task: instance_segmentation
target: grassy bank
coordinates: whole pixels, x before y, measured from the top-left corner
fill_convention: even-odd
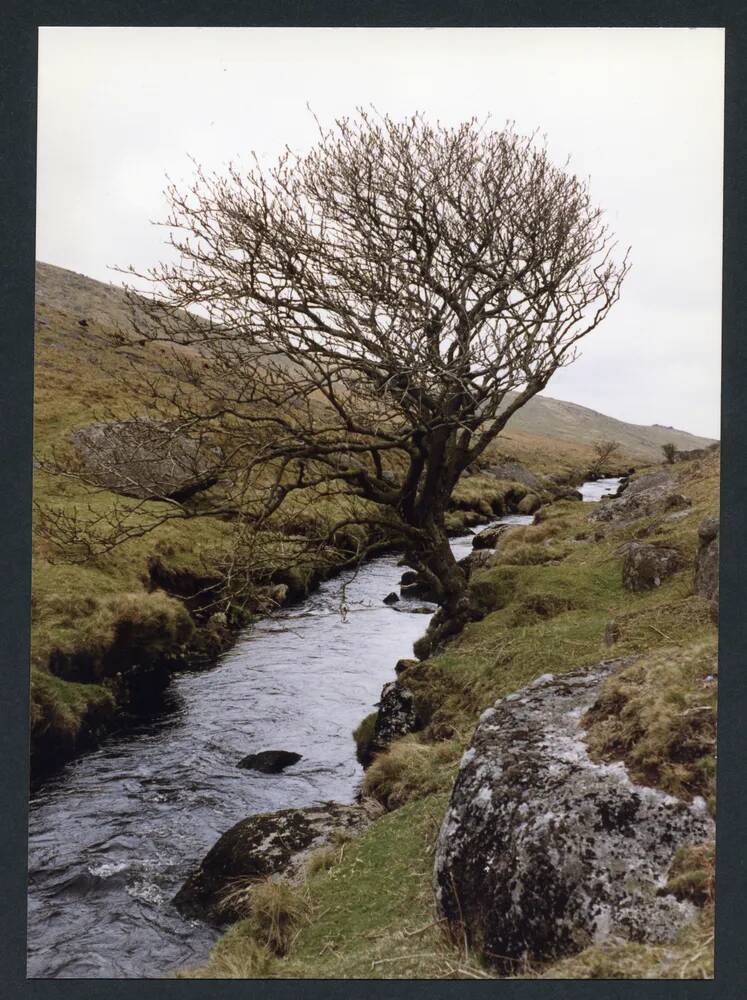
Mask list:
[[[436,657],[407,665],[400,678],[414,693],[424,729],[398,742],[377,758],[366,773],[363,790],[390,810],[307,879],[303,891],[307,906],[283,955],[275,955],[248,921],[237,925],[221,940],[206,967],[190,974],[200,976],[479,978],[490,976],[458,942],[449,941],[436,921],[431,884],[434,842],[461,755],[470,738],[478,715],[491,702],[547,672],[560,673],[622,654],[637,654],[636,663],[608,681],[587,723],[590,752],[604,759],[625,761],[635,779],[688,799],[701,794],[714,809],[714,763],[716,632],[705,600],[693,594],[693,566],[699,521],[718,512],[718,455],[671,470],[692,505],[684,516],[658,515],[620,524],[589,522],[590,506],[570,502],[553,505],[539,524],[514,533],[497,554],[494,565],[476,574],[471,587],[486,613]],[[595,946],[564,962],[524,970],[523,976],[553,978],[698,978],[712,975],[713,912],[711,895],[712,861],[701,854],[671,873],[676,892],[691,892],[703,909],[697,921],[667,948],[628,943]],[[685,557],[685,567],[651,591],[631,592],[622,588],[622,545],[634,538],[678,547]]]

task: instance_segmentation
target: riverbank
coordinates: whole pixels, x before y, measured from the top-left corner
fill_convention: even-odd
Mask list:
[[[629,505],[619,519],[592,518],[592,505],[563,501],[541,512],[539,523],[506,536],[489,565],[475,572],[470,586],[485,604],[485,618],[470,625],[438,656],[404,664],[397,678],[412,694],[419,723],[417,730],[392,744],[367,770],[362,790],[388,810],[360,836],[325,855],[324,862],[311,867],[296,894],[303,904],[294,910],[292,941],[279,955],[267,936],[267,927],[256,915],[232,925],[204,967],[183,974],[197,977],[368,978],[490,978],[496,971],[447,931],[435,908],[432,885],[434,848],[455,777],[479,716],[488,706],[544,674],[559,675],[615,657],[633,657],[633,663],[607,682],[587,721],[589,752],[604,761],[621,762],[634,779],[688,802],[701,795],[712,813],[715,805],[714,750],[717,633],[711,599],[694,590],[694,567],[705,540],[697,528],[718,513],[719,457],[715,454],[667,470],[682,501]],[[514,975],[554,978],[701,978],[713,975],[712,847],[706,846],[677,858],[669,874],[668,890],[698,904],[697,917],[665,947],[627,940],[591,944],[572,957],[554,962],[536,961]],[[644,547],[678,554],[669,574],[640,589],[629,576]]]
[[[278,549],[278,566],[265,566],[250,595],[237,595],[224,585],[221,568],[230,555],[230,526],[211,517],[163,525],[154,535],[127,543],[101,558],[77,565],[51,561],[57,556],[37,540],[34,568],[31,707],[32,775],[35,781],[79,752],[95,747],[105,733],[134,721],[157,706],[175,671],[210,668],[250,621],[302,599],[346,564],[337,552],[320,552],[317,559],[297,568],[286,568],[293,537],[269,543]],[[531,485],[497,475],[495,470],[474,473],[459,484],[447,519],[452,534],[484,523],[495,516],[517,511],[527,496],[548,500],[564,489],[549,479],[538,480],[517,462],[505,471],[528,477]],[[393,539],[362,537],[369,558],[393,549]],[[333,523],[335,511],[311,509],[305,516]],[[70,490],[68,483],[44,483],[58,500]],[[559,478],[578,476],[579,472],[558,466]],[[71,505],[82,501],[75,492],[65,500]],[[106,496],[98,496],[99,505],[113,502]]]

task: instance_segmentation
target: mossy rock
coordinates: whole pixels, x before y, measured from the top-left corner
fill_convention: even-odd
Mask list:
[[[365,767],[369,766],[373,759],[374,754],[373,745],[375,728],[378,712],[374,711],[367,715],[353,732],[353,736],[356,746],[356,756],[360,764]]]

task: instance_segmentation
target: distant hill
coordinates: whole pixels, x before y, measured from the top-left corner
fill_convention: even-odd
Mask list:
[[[697,436],[685,431],[661,425],[639,425],[625,422],[574,403],[558,400],[539,394],[518,411],[510,420],[506,428],[506,435],[516,432],[545,437],[552,437],[579,444],[592,444],[601,439],[618,441],[626,453],[638,458],[656,462],[661,461],[663,444],[670,442],[680,451],[706,447],[713,443],[714,439]]]
[[[128,326],[130,310],[122,288],[117,285],[104,283],[69,270],[37,261],[36,266],[36,306],[76,316],[80,319],[92,320],[103,326],[115,327],[119,325]]]
[[[591,445],[601,439],[617,440],[626,454],[639,460],[658,462],[662,459],[661,445],[671,441],[678,450],[689,450],[708,446],[713,440],[661,425],[644,426],[625,422],[576,404],[538,395],[512,417],[502,437],[508,444],[512,434],[540,439],[554,438],[570,444]],[[128,328],[130,324],[130,307],[120,286],[104,283],[53,265],[36,262],[36,294],[37,314],[58,313],[78,321],[83,320],[102,329]],[[79,341],[85,336],[76,323],[73,327]]]

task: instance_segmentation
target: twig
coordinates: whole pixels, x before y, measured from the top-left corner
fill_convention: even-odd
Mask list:
[[[663,632],[654,625],[649,624],[646,626],[655,631],[664,638],[671,642],[675,641],[670,636]]]
[[[418,958],[426,958],[433,957],[433,953],[412,953],[414,954],[399,955],[372,961],[372,967],[387,963],[399,961],[403,961]]]
[[[415,930],[409,931],[404,928],[402,932],[405,937],[410,937],[415,936],[434,926],[444,922],[445,918],[438,918]]]

